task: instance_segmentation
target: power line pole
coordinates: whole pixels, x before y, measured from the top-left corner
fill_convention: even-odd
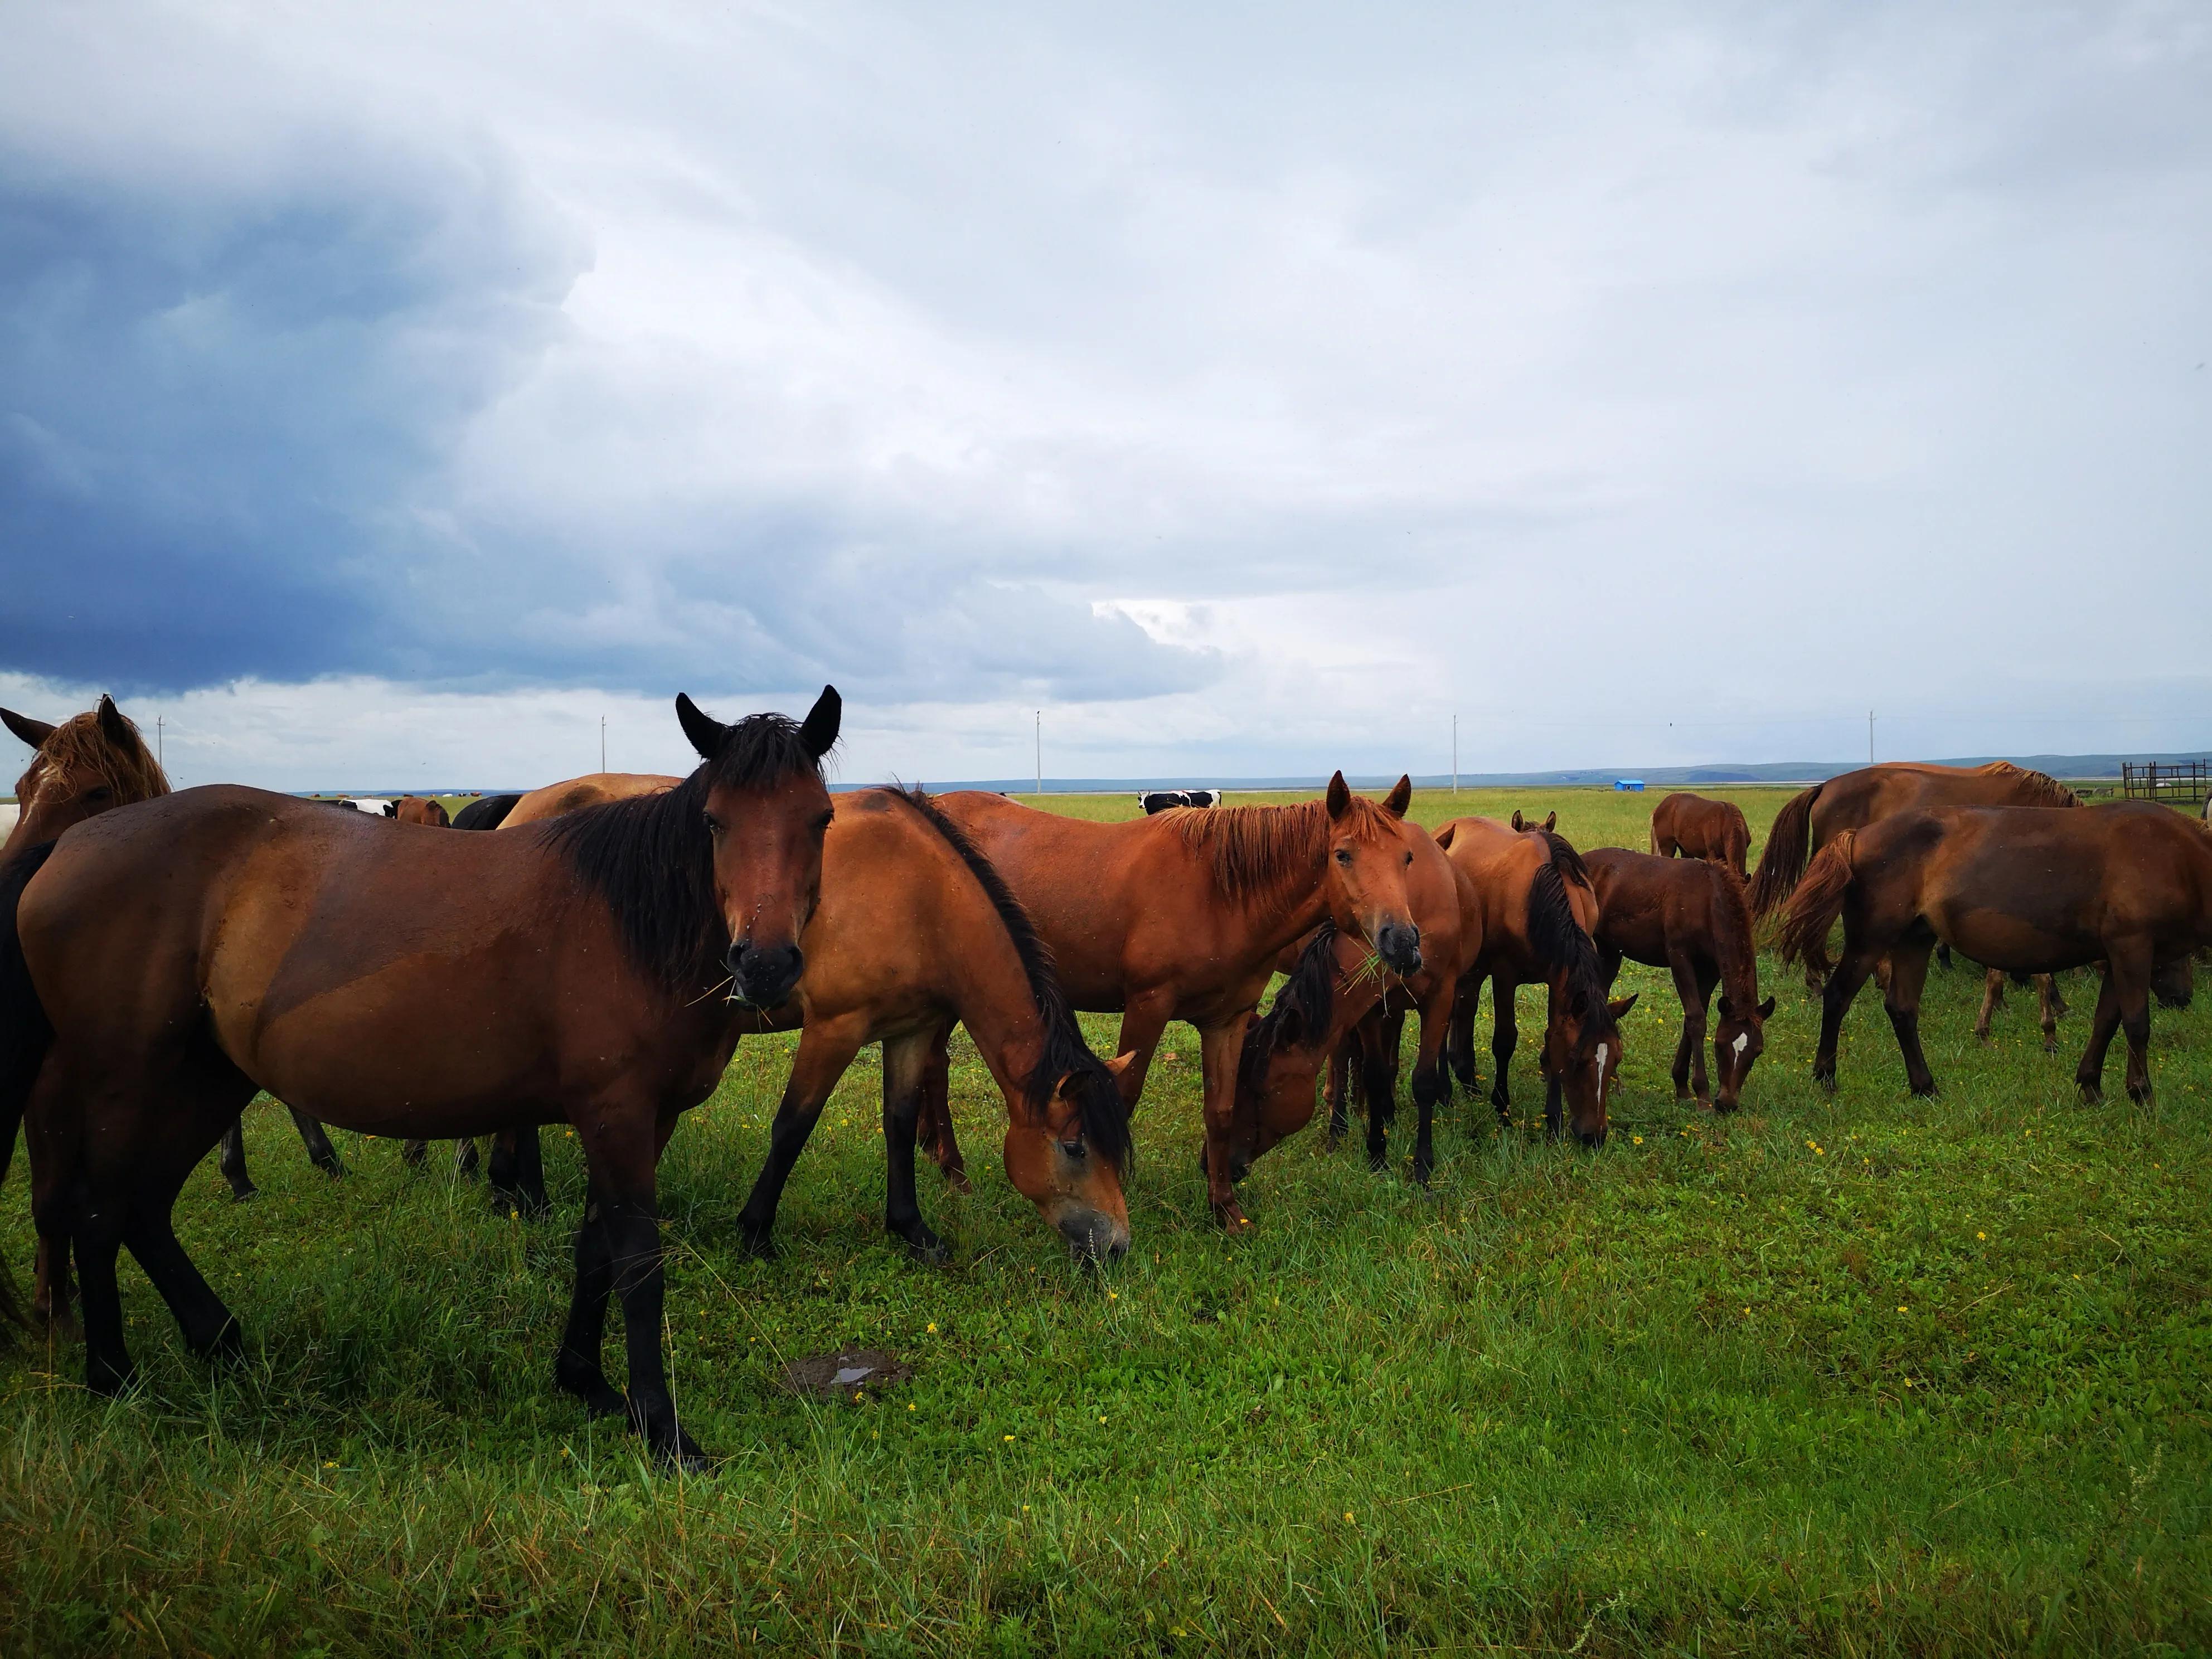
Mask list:
[[[165,769],[165,716],[157,716],[157,765]]]
[[[607,770],[606,756],[606,718],[603,714],[599,721],[600,751],[600,764],[599,770],[603,774]]]
[[[1041,722],[1042,709],[1036,711],[1035,722],[1036,762],[1036,785],[1037,796],[1041,799],[1042,792],[1042,781]]]
[[[1875,763],[1875,712],[1869,709],[1868,716],[1869,747],[1869,763],[1870,766]]]
[[[1459,792],[1459,770],[1457,742],[1458,728],[1458,717],[1455,712],[1452,718],[1452,792],[1455,799]]]

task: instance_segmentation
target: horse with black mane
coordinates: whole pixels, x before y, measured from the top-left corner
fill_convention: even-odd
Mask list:
[[[1501,1122],[1510,1122],[1509,1066],[1518,1039],[1514,994],[1519,983],[1546,983],[1550,996],[1540,1069],[1547,1082],[1547,1131],[1556,1137],[1562,1128],[1562,1096],[1575,1135],[1584,1146],[1601,1146],[1607,1133],[1608,1093],[1619,1072],[1624,1046],[1617,1022],[1634,1006],[1635,995],[1609,1002],[1591,932],[1597,923],[1597,900],[1588,872],[1572,845],[1549,829],[1515,830],[1493,819],[1462,817],[1443,826],[1434,838],[1466,876],[1480,914],[1481,948],[1458,988],[1446,1052],[1452,1071],[1471,1094],[1476,1086],[1472,1028],[1484,979],[1492,986],[1494,1079],[1490,1098]]]
[[[838,733],[840,699],[828,688],[803,723],[762,714],[725,726],[679,696],[678,716],[702,763],[673,791],[573,814],[530,835],[454,836],[353,823],[292,797],[221,785],[174,793],[87,819],[52,847],[5,866],[0,900],[0,1158],[23,1125],[33,1169],[33,1218],[42,1241],[74,1251],[82,1281],[88,1387],[113,1394],[132,1378],[116,1277],[118,1251],[127,1247],[167,1301],[193,1352],[210,1357],[242,1351],[240,1326],[177,1242],[170,1213],[185,1176],[260,1088],[329,1122],[381,1135],[456,1137],[556,1121],[573,1125],[588,1170],[574,1293],[554,1378],[596,1414],[623,1416],[656,1456],[697,1468],[705,1458],[678,1420],[662,1361],[664,1275],[656,1204],[657,1157],[682,1112],[713,1092],[740,1034],[732,1004],[773,1007],[790,995],[805,966],[799,940],[818,899],[823,842],[833,813],[819,765]],[[626,1399],[602,1370],[603,1328],[611,1292],[622,1300],[631,1387]]]

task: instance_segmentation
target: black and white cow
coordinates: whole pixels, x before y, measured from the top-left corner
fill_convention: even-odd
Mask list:
[[[1219,805],[1224,793],[1217,789],[1140,791],[1137,796],[1144,812],[1149,816],[1168,809],[1182,807],[1211,808]]]

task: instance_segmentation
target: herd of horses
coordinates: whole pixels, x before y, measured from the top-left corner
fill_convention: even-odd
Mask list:
[[[2148,1000],[2185,998],[2192,957],[2212,940],[2212,831],[2160,806],[2082,806],[2062,784],[2014,766],[1877,765],[1805,790],[1784,808],[1753,871],[1744,816],[1732,804],[1671,794],[1654,811],[1649,851],[1572,847],[1555,823],[1461,817],[1430,833],[1407,818],[1410,781],[1371,800],[1334,775],[1321,799],[1285,805],[1182,804],[1122,823],[1080,821],[981,792],[827,791],[821,773],[842,708],[829,687],[802,720],[760,713],[725,726],[680,696],[676,714],[700,763],[687,776],[600,774],[471,803],[451,819],[428,799],[370,813],[232,785],[176,791],[112,700],[57,725],[0,712],[33,754],[0,862],[0,1176],[21,1130],[30,1160],[39,1277],[28,1311],[0,1279],[0,1312],[67,1331],[80,1296],[88,1386],[114,1393],[131,1380],[116,1270],[127,1248],[203,1357],[238,1352],[240,1325],[179,1245],[171,1214],[185,1178],[212,1148],[240,1196],[250,1194],[239,1114],[263,1091],[289,1106],[318,1165],[344,1173],[323,1125],[403,1139],[414,1163],[432,1140],[494,1137],[489,1176],[503,1201],[545,1205],[539,1127],[566,1124],[580,1145],[587,1182],[556,1382],[595,1413],[622,1417],[665,1462],[702,1465],[665,1384],[656,1164],[682,1114],[712,1094],[744,1035],[797,1030],[799,1047],[739,1226],[750,1249],[772,1255],[777,1203],[832,1091],[864,1045],[882,1044],[887,1229],[924,1260],[947,1254],[920,1209],[916,1154],[967,1181],[948,1101],[951,1033],[964,1026],[1005,1102],[1006,1175],[1079,1258],[1108,1261],[1128,1249],[1129,1120],[1170,1021],[1199,1031],[1202,1101],[1198,1168],[1218,1222],[1249,1228],[1236,1188],[1256,1160],[1327,1109],[1332,1140],[1362,1108],[1370,1164],[1387,1169],[1405,1021],[1415,1016],[1413,1177],[1431,1177],[1436,1109],[1479,1083],[1473,1023],[1486,981],[1492,995],[1491,1102],[1507,1118],[1516,986],[1547,988],[1540,1060],[1548,1132],[1602,1146],[1632,998],[1610,995],[1624,960],[1666,969],[1684,1011],[1672,1069],[1676,1098],[1735,1109],[1777,1006],[1758,985],[1760,926],[1823,991],[1815,1077],[1833,1086],[1838,1026],[1868,977],[1878,977],[1912,1089],[1933,1090],[1917,1025],[1931,951],[1954,946],[1992,975],[1981,1024],[2006,979],[2097,966],[2103,980],[2079,1086],[2094,1097],[2113,1031],[2126,1031],[2130,1095],[2148,1097]],[[622,1304],[629,1388],[617,1391],[602,1365],[608,1302]],[[1075,1013],[1121,1015],[1113,1056],[1091,1052]]]

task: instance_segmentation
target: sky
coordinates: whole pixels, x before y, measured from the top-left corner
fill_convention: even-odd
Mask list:
[[[670,702],[682,690],[723,717],[844,693],[843,781],[1022,776],[1084,777],[1429,773],[1462,770],[1854,757],[1908,756],[2183,750],[2212,740],[2212,9],[2179,3],[1248,6],[474,5],[17,5],[0,13],[0,703],[53,719],[109,690],[161,740],[177,780],[309,787],[534,784],[599,767],[684,767]]]

